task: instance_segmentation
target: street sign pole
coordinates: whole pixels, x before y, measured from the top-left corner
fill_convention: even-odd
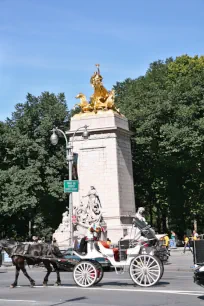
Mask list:
[[[69,207],[70,225],[70,247],[72,247],[73,241],[73,224],[77,223],[76,222],[75,218],[77,217],[73,216],[72,201],[72,192],[78,192],[78,181],[76,180],[64,180],[64,191],[65,193],[69,193]],[[70,171],[71,167],[70,163],[69,165],[69,174],[71,178],[72,176],[72,171]]]
[[[72,180],[72,166],[73,160],[72,147],[71,142],[69,142],[66,147],[66,159],[68,164],[69,172],[69,180]],[[70,238],[69,236],[70,241],[70,245],[72,248],[73,240],[73,233],[72,216],[72,210],[73,212],[72,203],[72,193],[70,193],[69,196],[69,209],[70,225]]]

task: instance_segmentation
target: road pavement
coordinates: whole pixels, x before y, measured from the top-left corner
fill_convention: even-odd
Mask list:
[[[14,269],[10,268],[0,268],[0,305],[15,305],[27,306],[31,305],[48,306],[66,305],[73,306],[129,306],[160,306],[173,305],[198,306],[204,304],[204,289],[198,286],[193,283],[193,273],[191,267],[193,265],[192,256],[189,252],[182,254],[182,251],[172,251],[169,264],[165,266],[164,276],[156,286],[148,288],[144,288],[134,285],[131,280],[128,273],[122,275],[118,275],[113,272],[105,272],[103,280],[97,285],[93,287],[84,289],[76,286],[72,277],[72,273],[61,272],[62,286],[56,287],[54,284],[56,280],[56,274],[53,272],[50,277],[48,287],[43,287],[42,282],[45,272],[42,268],[28,269],[28,272],[36,282],[36,286],[30,289],[28,281],[24,276],[20,274],[19,279],[19,287],[10,290],[9,285],[14,281]]]

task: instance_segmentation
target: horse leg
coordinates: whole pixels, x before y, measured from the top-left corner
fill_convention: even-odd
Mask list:
[[[52,265],[55,270],[55,271],[57,275],[57,280],[55,284],[57,286],[61,285],[61,282],[59,270],[57,264],[54,262],[52,262]]]
[[[49,262],[47,261],[43,261],[43,263],[45,267],[47,270],[47,272],[44,278],[43,282],[43,286],[47,286],[48,280],[48,278],[50,274],[52,271],[52,269]]]
[[[23,273],[28,279],[30,281],[31,287],[35,286],[35,281],[29,276],[25,267],[25,263],[24,258],[23,260],[19,266]]]
[[[20,271],[20,267],[16,265],[16,270],[14,283],[9,286],[12,288],[13,288],[17,286],[18,279]]]

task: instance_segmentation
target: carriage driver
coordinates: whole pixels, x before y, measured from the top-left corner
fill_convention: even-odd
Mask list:
[[[99,240],[101,232],[101,227],[99,223],[94,223],[88,228],[87,233],[86,235],[87,239]]]
[[[79,249],[81,253],[87,253],[87,241],[90,240],[99,240],[101,232],[101,228],[99,223],[93,223],[87,230],[87,232],[84,238],[81,239],[80,245]]]

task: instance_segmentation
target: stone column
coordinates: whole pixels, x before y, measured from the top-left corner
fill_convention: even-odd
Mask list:
[[[102,206],[103,216],[107,226],[108,232],[107,236],[114,243],[116,242],[126,234],[132,220],[129,216],[135,214],[134,192],[131,149],[130,137],[130,133],[128,125],[128,120],[123,116],[117,114],[110,110],[110,111],[86,114],[79,114],[71,118],[71,124],[70,131],[66,133],[71,137],[76,130],[81,126],[88,125],[88,130],[90,134],[88,141],[82,138],[81,133],[75,135],[73,146],[74,153],[78,153],[79,193],[73,193],[73,204],[77,206],[79,205],[83,195],[86,195],[91,186],[95,187],[99,195]]]

